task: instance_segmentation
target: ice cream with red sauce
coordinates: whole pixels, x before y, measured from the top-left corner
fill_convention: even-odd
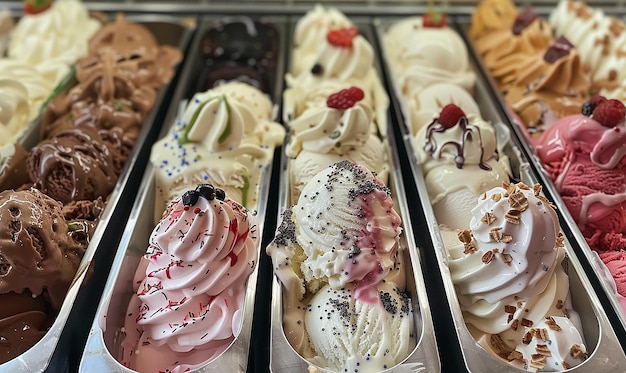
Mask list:
[[[286,211],[274,239],[267,248],[267,252],[272,258],[275,273],[283,286],[283,325],[287,339],[300,355],[316,366],[336,371],[344,371],[374,372],[390,368],[407,356],[411,349],[412,311],[410,297],[404,292],[405,284],[404,268],[397,254],[402,221],[395,210],[389,189],[366,168],[344,160],[328,167],[312,177],[303,189],[296,204]]]
[[[140,372],[184,372],[202,366],[225,351],[237,336],[241,327],[247,280],[257,262],[258,236],[256,219],[242,206],[225,195],[224,191],[209,184],[202,184],[184,193],[172,202],[150,236],[148,249],[136,272],[134,286],[136,293],[129,303],[124,330],[123,355],[118,358],[123,365]]]

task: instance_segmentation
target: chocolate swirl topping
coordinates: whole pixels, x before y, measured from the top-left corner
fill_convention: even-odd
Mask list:
[[[457,152],[455,159],[455,164],[458,169],[462,169],[465,162],[465,145],[467,141],[472,141],[474,131],[469,125],[469,123],[466,117],[461,117],[457,124],[462,130],[462,137],[460,141],[456,141],[452,140],[445,142],[438,148],[437,143],[434,137],[434,134],[439,133],[444,133],[448,128],[435,119],[428,125],[424,150],[429,156],[433,156],[438,149],[440,151],[444,148],[449,145],[455,148]],[[479,129],[477,128],[477,135],[480,146],[480,158],[479,167],[484,170],[489,171],[492,169],[486,162],[484,158],[484,146],[482,140],[482,136]],[[496,160],[498,155],[496,151]]]

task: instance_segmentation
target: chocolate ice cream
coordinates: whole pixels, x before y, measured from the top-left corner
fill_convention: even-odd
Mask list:
[[[63,203],[68,203],[74,200],[93,200],[99,197],[105,197],[113,190],[121,170],[116,167],[115,159],[121,157],[118,149],[108,146],[103,140],[98,131],[87,127],[77,128],[62,131],[52,138],[42,142],[31,151],[28,163],[28,170],[35,187],[39,189],[44,193]]]

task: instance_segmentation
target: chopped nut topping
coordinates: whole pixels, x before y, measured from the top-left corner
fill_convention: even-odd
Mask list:
[[[529,186],[528,186],[524,183],[523,182],[519,182],[517,185],[518,188],[524,190],[530,190]]]
[[[559,300],[561,299],[557,300],[556,307],[558,309],[562,309],[563,307],[563,300]]]
[[[503,189],[508,189],[511,183],[510,182],[505,180],[506,181],[503,181],[501,186],[502,186]]]
[[[523,318],[521,322],[523,326],[527,327],[531,327],[533,324],[532,320],[531,320],[524,318]]]
[[[505,305],[504,308],[505,312],[508,313],[515,313],[517,309],[517,307],[510,305]]]
[[[467,255],[478,251],[474,244],[472,243],[468,243],[464,244],[464,249],[463,253]]]
[[[533,333],[529,331],[525,333],[522,339],[522,343],[523,343],[527,345],[531,342],[533,337]]]
[[[616,19],[612,17],[610,19],[609,29],[612,34],[617,37],[617,36],[621,35],[624,30],[625,30],[625,26],[621,22]]]
[[[564,237],[562,233],[560,231],[556,239],[556,247],[564,247]]]
[[[508,355],[507,360],[510,361],[516,360],[521,361],[523,360],[523,355],[520,351],[514,350]]]
[[[534,329],[534,333],[537,338],[543,340],[541,341],[546,341],[549,339],[549,335],[547,329],[545,328],[532,328]]]
[[[519,326],[519,321],[520,320],[516,319],[511,323],[510,327],[512,330],[517,331],[517,330]]]
[[[533,191],[535,196],[539,196],[542,190],[542,186],[540,184],[536,183],[533,186]]]
[[[576,359],[583,359],[585,355],[585,351],[582,347],[582,346],[578,344],[575,344],[571,346],[570,351],[570,356],[571,356]]]
[[[460,241],[467,244],[468,242],[469,244],[472,240],[472,234],[470,230],[466,229],[464,230],[462,230],[457,233],[457,236],[459,240]]]
[[[513,238],[512,237],[511,235],[504,234],[501,238],[501,242],[506,243],[507,243],[511,242]]]
[[[507,321],[507,323],[510,323],[514,316],[514,314],[510,313],[512,314],[508,314]]]
[[[563,361],[562,360],[561,365],[563,369],[563,370],[567,370],[571,368],[569,364],[567,362]]]
[[[490,239],[495,242],[501,242],[503,235],[501,232],[502,227],[495,227],[490,230],[489,235]]]
[[[502,196],[500,193],[496,193],[491,196],[491,199],[495,202],[499,202],[501,200]]]
[[[506,265],[511,266],[512,260],[513,260],[511,255],[507,253],[503,253],[502,255],[503,261]]]
[[[484,253],[481,259],[484,264],[488,264],[489,263],[493,260],[494,256],[494,254],[492,251],[488,251]]]
[[[512,224],[516,224],[516,225],[520,224],[521,218],[520,219],[521,211],[513,209],[510,209],[505,215],[505,217],[506,221]]]
[[[545,322],[551,330],[558,331],[562,330],[561,328],[556,322],[553,317],[549,316],[547,316]]]
[[[492,334],[490,337],[490,344],[495,353],[499,356],[505,359],[506,359],[513,350],[513,349],[509,347],[499,335]]]
[[[538,355],[539,354],[545,356],[552,356],[551,352],[547,345],[543,344],[537,344],[536,348],[535,349]]]
[[[491,225],[496,219],[496,217],[493,213],[489,212],[486,212],[481,219],[481,221],[487,225]]]
[[[511,194],[510,194],[508,202],[510,207],[521,211],[525,211],[528,207],[528,201],[526,197],[522,192],[518,190]]]
[[[542,370],[545,366],[547,362],[547,357],[540,354],[532,354],[531,357],[530,368],[537,370]]]

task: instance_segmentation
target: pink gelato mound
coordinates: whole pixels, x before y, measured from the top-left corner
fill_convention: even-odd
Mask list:
[[[591,248],[600,252],[618,250],[626,248],[626,160],[626,127],[623,121],[615,127],[605,127],[591,117],[580,115],[573,115],[559,120],[545,132],[536,145],[536,152],[570,212],[580,228]]]
[[[626,296],[623,295],[626,294],[626,251],[622,250],[617,251],[613,251],[600,253],[599,256],[602,261],[606,266],[614,280],[618,294],[619,294],[618,299],[623,310],[626,312]]]

